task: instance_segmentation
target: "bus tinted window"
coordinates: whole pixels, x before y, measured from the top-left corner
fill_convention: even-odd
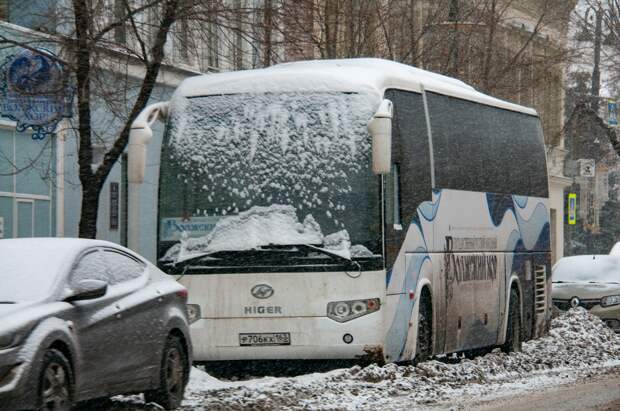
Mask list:
[[[386,207],[388,215],[386,222],[386,267],[391,267],[401,247],[409,226],[416,214],[417,207],[424,201],[432,200],[430,164],[430,155],[422,95],[418,93],[391,89],[386,91],[385,96],[394,103],[394,112],[392,124],[392,152],[394,165],[392,173],[386,177]],[[398,221],[394,218],[397,214],[400,217]],[[399,204],[394,205],[397,200]],[[390,219],[390,208],[392,215]]]
[[[544,145],[540,123],[537,117],[432,93],[427,93],[432,128],[436,183],[436,187],[441,188],[485,192],[507,193],[540,197],[548,197],[548,191]]]
[[[425,119],[423,102],[421,94],[397,90],[386,90],[386,97],[392,101],[394,105],[393,132],[392,150],[394,162],[400,164],[400,187],[402,194],[401,212],[405,231],[413,218],[420,203],[431,199],[430,155],[429,150],[427,128]]]

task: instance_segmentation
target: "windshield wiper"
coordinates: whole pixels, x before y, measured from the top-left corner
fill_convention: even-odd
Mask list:
[[[189,267],[209,267],[220,266],[222,262],[233,260],[246,259],[250,259],[265,262],[271,260],[275,257],[290,256],[299,252],[299,250],[289,247],[284,248],[264,248],[241,250],[230,250],[212,251],[198,254],[189,258],[174,262],[164,262],[165,265],[177,269],[183,268],[183,273]],[[209,264],[210,261],[214,264]],[[231,265],[238,265],[236,264],[228,264]]]
[[[17,302],[11,301],[0,301],[0,304],[14,304]]]
[[[302,248],[307,250],[317,252],[330,257],[335,260],[347,263],[356,265],[356,268],[361,268],[358,262],[355,261],[350,258],[345,257],[337,253],[331,251],[327,249],[308,244],[296,244],[290,246]]]
[[[210,268],[219,269],[227,267],[264,267],[287,266],[296,266],[307,263],[309,258],[313,258],[308,254],[316,253],[340,263],[346,267],[355,267],[355,269],[361,271],[361,267],[359,263],[351,259],[325,249],[309,244],[288,244],[284,245],[278,245],[264,246],[256,249],[216,251],[202,253],[178,262],[162,262],[168,267],[179,273],[184,274],[188,269],[205,268]],[[289,260],[290,264],[282,264],[282,258]],[[238,262],[242,259],[246,261],[241,264]]]

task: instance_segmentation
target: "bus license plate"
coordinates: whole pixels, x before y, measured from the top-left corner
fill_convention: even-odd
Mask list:
[[[239,340],[240,346],[262,346],[285,345],[291,345],[290,333],[239,333]]]

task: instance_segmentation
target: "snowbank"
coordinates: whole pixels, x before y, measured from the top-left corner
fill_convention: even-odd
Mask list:
[[[319,374],[314,374],[292,378],[266,378],[241,382],[219,382],[209,380],[207,384],[199,385],[197,374],[193,374],[185,409],[267,410],[272,409],[400,409],[407,406],[429,404],[452,400],[463,394],[473,395],[490,390],[515,389],[515,383],[521,388],[534,389],[540,384],[550,384],[585,373],[595,373],[597,369],[612,365],[620,366],[620,336],[616,335],[597,318],[578,307],[553,320],[549,335],[524,344],[522,352],[508,355],[497,351],[473,360],[464,359],[455,364],[436,361],[429,361],[416,367],[391,364],[383,366],[372,365],[364,368],[356,367]]]
[[[581,307],[564,313],[552,321],[550,333],[545,337],[525,343],[522,352],[508,355],[498,351],[472,360],[463,359],[456,363],[430,361],[414,367],[391,364],[383,366],[371,365],[364,368],[358,366],[321,373],[314,373],[291,378],[268,377],[236,382],[219,380],[198,369],[192,370],[182,410],[262,410],[285,409],[336,410],[397,410],[434,405],[453,407],[457,401],[464,399],[497,397],[535,390],[609,372],[620,368],[620,338],[597,317],[591,315]],[[125,403],[122,409],[128,409],[126,404],[131,403],[131,409],[156,409],[148,405],[142,405],[140,397],[117,397],[117,401]]]

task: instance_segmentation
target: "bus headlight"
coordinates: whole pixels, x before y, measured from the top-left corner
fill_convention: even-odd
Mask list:
[[[200,306],[196,304],[187,304],[186,307],[189,325],[200,319],[201,315],[201,313]]]
[[[380,298],[374,298],[371,299],[330,302],[327,306],[327,317],[338,322],[345,322],[379,310],[380,306]]]
[[[601,300],[601,304],[599,304],[603,307],[607,307],[616,305],[620,304],[620,295],[614,295],[613,296],[609,296],[603,297]]]

